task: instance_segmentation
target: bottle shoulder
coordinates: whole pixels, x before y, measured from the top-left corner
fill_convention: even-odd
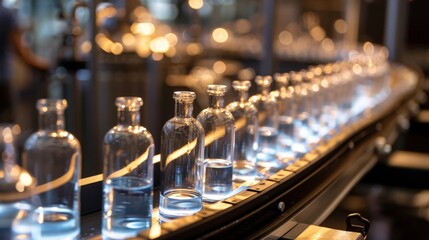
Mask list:
[[[104,137],[104,142],[107,142],[112,141],[115,139],[120,139],[124,138],[131,137],[138,139],[141,141],[146,141],[150,143],[150,144],[154,144],[153,136],[152,135],[147,129],[142,126],[124,126],[119,125],[115,126],[106,133]]]
[[[80,149],[80,143],[78,139],[72,134],[64,130],[60,130],[52,131],[40,130],[30,135],[27,139],[25,143],[25,149],[48,148],[57,147],[62,148],[67,147],[75,149]]]
[[[204,131],[202,126],[200,122],[196,119],[192,117],[187,118],[173,117],[165,123],[162,129],[163,132],[168,131],[168,132],[173,131],[176,129],[183,128],[194,128],[200,131]]]
[[[220,125],[225,124],[229,125],[234,123],[234,117],[231,112],[227,110],[224,108],[220,108],[218,109],[208,109],[204,110],[197,116],[197,120],[203,125],[203,127],[208,124],[211,125]]]
[[[253,103],[247,101],[247,102],[240,103],[242,102],[234,102],[230,104],[227,106],[227,110],[230,111],[234,118],[245,116],[250,116],[255,115],[259,112],[258,111],[256,107]]]

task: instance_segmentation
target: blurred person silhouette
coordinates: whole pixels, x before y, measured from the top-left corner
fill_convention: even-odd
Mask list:
[[[0,122],[13,122],[12,102],[11,85],[11,75],[12,77],[11,68],[11,52],[15,53],[25,64],[33,68],[43,71],[49,71],[51,63],[46,59],[35,55],[22,39],[22,33],[19,27],[13,11],[3,6],[3,0],[0,0]]]

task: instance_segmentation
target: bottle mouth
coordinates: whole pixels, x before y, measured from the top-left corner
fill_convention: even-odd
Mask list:
[[[223,96],[225,93],[227,89],[228,88],[224,85],[217,85],[211,84],[213,85],[208,85],[207,92],[209,95],[218,96]]]
[[[272,81],[272,77],[270,76],[256,76],[255,81],[258,86],[265,87],[269,87],[271,85]]]
[[[37,102],[36,107],[40,112],[57,111],[62,111],[66,109],[67,107],[67,101],[64,99],[39,99]]]
[[[237,91],[248,91],[248,90],[251,86],[251,82],[247,80],[242,81],[234,80],[232,84],[233,88]]]
[[[290,75],[287,73],[276,73],[274,76],[276,82],[281,85],[288,85],[290,81]]]
[[[173,94],[173,99],[183,102],[193,102],[196,97],[196,96],[195,92],[189,91],[175,91]]]
[[[143,104],[143,102],[142,98],[138,97],[117,97],[115,102],[116,106],[120,109],[139,110],[140,108]]]

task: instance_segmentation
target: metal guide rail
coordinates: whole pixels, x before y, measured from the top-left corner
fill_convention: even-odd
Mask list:
[[[192,239],[196,238],[207,239],[277,239],[285,236],[290,229],[294,227],[293,223],[320,224],[334,209],[347,193],[377,161],[379,157],[388,153],[389,145],[393,143],[403,128],[403,122],[415,113],[415,107],[418,94],[420,77],[415,71],[403,66],[393,65],[391,69],[391,94],[385,101],[375,107],[363,113],[358,120],[348,125],[330,139],[306,154],[299,160],[267,178],[251,186],[243,185],[238,193],[222,201],[204,204],[203,210],[192,216],[180,218],[171,222],[159,224],[156,214],[151,228],[140,232],[136,239]],[[90,212],[99,209],[94,198],[101,198],[101,184],[99,180],[82,185],[82,213]],[[94,219],[100,219],[100,213],[82,215],[82,230],[81,237],[92,237],[100,233],[99,226]],[[155,186],[159,175],[159,162],[155,167]],[[157,192],[155,192],[155,207],[157,203]]]

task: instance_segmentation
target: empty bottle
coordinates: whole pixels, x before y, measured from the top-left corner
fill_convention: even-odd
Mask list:
[[[277,156],[278,146],[278,109],[277,102],[274,96],[270,94],[270,88],[272,81],[272,76],[257,76],[255,81],[259,89],[259,94],[253,96],[248,100],[255,105],[258,110],[259,118],[259,137],[257,155],[257,164],[262,167],[266,167],[275,169],[284,167],[284,163],[279,160]]]
[[[202,196],[204,148],[204,131],[200,123],[196,119],[192,117],[193,106],[193,102],[196,96],[195,92],[183,91],[178,91],[173,94],[175,101],[175,116],[164,124],[161,134],[161,167],[160,202],[159,206],[160,216],[163,220],[167,221],[175,218],[194,214],[202,209]]]
[[[296,106],[294,100],[294,89],[290,87],[290,77],[288,73],[279,74],[275,74],[275,80],[278,86],[278,90],[273,92],[273,94],[276,98],[278,104],[279,116],[279,131],[278,142],[279,146],[278,151],[278,156],[283,162],[287,163],[291,163],[296,159],[296,155],[294,151],[292,151],[294,128],[293,121],[296,115]]]
[[[224,108],[224,95],[226,91],[226,86],[222,85],[208,85],[207,93],[209,94],[209,107],[201,111],[196,119],[201,123],[205,132],[204,167],[204,175],[203,196],[204,200],[211,201],[220,200],[228,196],[232,190],[233,164],[232,156],[234,151],[235,129],[234,118],[230,112]]]
[[[28,138],[24,146],[23,163],[24,168],[27,169],[30,174],[34,176],[37,182],[37,197],[39,201],[39,206],[36,210],[38,221],[41,225],[41,235],[42,239],[73,239],[77,237],[80,231],[80,213],[79,209],[80,203],[80,188],[78,183],[81,173],[81,153],[79,141],[70,133],[64,130],[64,112],[67,107],[66,100],[42,99],[37,101],[37,108],[39,112],[39,130]]]
[[[233,87],[237,93],[237,100],[229,104],[226,108],[233,116],[235,120],[235,145],[233,157],[233,178],[239,180],[254,180],[257,174],[256,157],[256,153],[258,141],[258,113],[256,107],[248,101],[248,91],[251,85],[251,81],[233,81]]]
[[[308,152],[310,148],[308,139],[312,137],[313,132],[309,125],[309,115],[308,108],[309,110],[308,93],[307,88],[303,84],[302,74],[295,72],[290,73],[292,84],[294,91],[294,96],[296,107],[296,116],[294,119],[294,139],[292,149],[295,153],[298,158],[303,156],[304,154]]]
[[[115,102],[118,110],[118,124],[105,134],[103,145],[103,156],[104,160],[103,181],[103,208],[102,233],[104,238],[117,239],[122,239],[134,236],[140,231],[151,226],[151,221],[153,205],[153,165],[154,143],[152,136],[149,131],[140,125],[140,109],[143,104],[142,98],[136,97],[118,97]]]

